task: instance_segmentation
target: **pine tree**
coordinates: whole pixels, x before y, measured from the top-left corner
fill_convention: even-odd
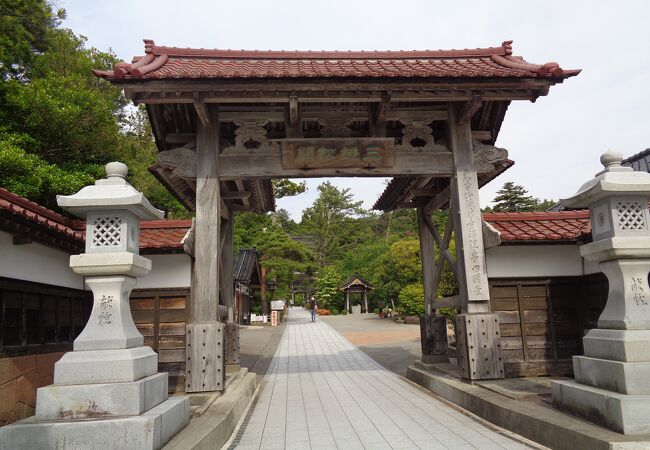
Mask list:
[[[499,212],[518,212],[531,211],[535,210],[537,203],[536,199],[529,195],[527,190],[522,186],[516,185],[512,182],[506,182],[501,189],[497,191],[497,195],[493,201],[495,204],[492,211]]]

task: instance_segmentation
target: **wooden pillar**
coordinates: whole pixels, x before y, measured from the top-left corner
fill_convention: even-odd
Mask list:
[[[221,253],[221,268],[223,286],[221,290],[222,296],[222,302],[227,308],[227,322],[231,324],[234,320],[234,310],[235,306],[234,299],[233,263],[234,253],[234,227],[233,212],[229,211],[227,220],[222,220],[221,227],[221,240],[222,244]]]
[[[186,392],[198,392],[223,390],[225,373],[223,353],[224,341],[224,326],[219,321],[219,274],[220,252],[220,222],[221,210],[218,171],[219,131],[218,117],[216,107],[202,120],[197,121],[197,159],[194,278],[188,321],[186,328]]]
[[[368,305],[367,296],[367,292],[364,288],[362,296],[363,296],[364,313],[368,313]]]
[[[499,325],[497,315],[490,312],[490,301],[482,231],[482,217],[480,209],[477,174],[474,162],[471,129],[471,120],[458,120],[457,105],[450,103],[448,107],[447,135],[449,147],[453,154],[454,166],[454,175],[450,180],[450,190],[452,201],[452,218],[454,225],[456,244],[457,273],[461,303],[461,314],[456,316],[456,336],[459,371],[464,378],[477,379],[504,378],[504,374],[499,335]]]
[[[350,308],[350,304],[349,291],[350,290],[346,289],[345,292],[346,310],[347,310],[349,314],[351,312]]]
[[[221,264],[222,284],[221,291],[223,304],[227,309],[227,320],[224,337],[225,367],[226,373],[232,372],[236,372],[240,370],[240,359],[239,326],[234,320],[235,299],[234,290],[233,270],[234,246],[234,223],[233,212],[229,209],[227,220],[222,220],[221,225],[221,240],[222,244],[221,251]]]
[[[417,212],[419,236],[424,292],[425,313],[426,317],[432,314],[432,307],[434,299],[437,298],[437,292],[434,292],[435,251],[434,242],[434,238],[425,221],[425,214],[428,214],[423,207],[418,207]]]
[[[425,216],[430,213],[422,207],[417,207],[417,213],[420,247],[424,291],[425,313],[420,319],[422,362],[429,363],[448,362],[448,347],[446,321],[446,316],[435,315],[434,302],[438,295],[435,281],[435,239],[432,232],[427,225]],[[443,257],[441,252],[441,264]]]

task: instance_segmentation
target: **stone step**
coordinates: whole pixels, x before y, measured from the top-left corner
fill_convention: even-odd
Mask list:
[[[101,384],[71,385],[51,385],[37,389],[36,417],[41,420],[50,419],[77,419],[96,418],[110,416],[120,416],[139,415],[167,400],[168,373],[160,373],[132,382]]]
[[[624,394],[637,394],[641,395],[650,394],[650,362],[625,362],[608,360],[582,356],[574,356],[573,360],[575,379],[579,383],[584,384]]]
[[[87,449],[133,450],[150,450],[159,449],[189,423],[189,401],[187,397],[172,397],[141,415],[128,417],[75,420],[40,421],[34,417],[0,428],[0,450],[28,449],[33,450],[49,450],[53,448],[60,450]]]

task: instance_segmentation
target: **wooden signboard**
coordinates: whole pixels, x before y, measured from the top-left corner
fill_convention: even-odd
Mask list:
[[[282,139],[282,167],[288,169],[350,168],[361,168],[392,167],[394,163],[394,138],[319,138],[317,139]]]

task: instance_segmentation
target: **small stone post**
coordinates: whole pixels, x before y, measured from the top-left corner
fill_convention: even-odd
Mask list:
[[[163,213],[152,206],[145,197],[126,181],[127,167],[121,163],[114,162],[106,165],[106,177],[70,196],[57,196],[58,204],[70,213],[86,219],[86,253],[70,256],[70,266],[74,272],[85,277],[94,297],[93,309],[87,324],[74,343],[74,351],[66,353],[55,365],[53,385],[38,389],[35,417],[0,428],[0,448],[59,449],[95,448],[112,449],[159,449],[189,422],[189,402],[187,397],[168,398],[168,373],[158,373],[158,357],[151,348],[143,345],[144,340],[133,321],[129,304],[129,296],[139,277],[151,272],[151,261],[139,255],[139,219],[162,219]]]
[[[553,381],[553,404],[619,432],[626,434],[650,434],[650,233],[648,203],[650,196],[650,174],[621,166],[623,155],[609,151],[600,157],[605,168],[595,178],[584,184],[574,196],[561,202],[568,208],[590,208],[593,242],[581,246],[580,252],[585,259],[597,262],[610,283],[607,302],[598,322],[598,328],[590,330],[583,339],[585,356],[573,356],[575,381]]]

